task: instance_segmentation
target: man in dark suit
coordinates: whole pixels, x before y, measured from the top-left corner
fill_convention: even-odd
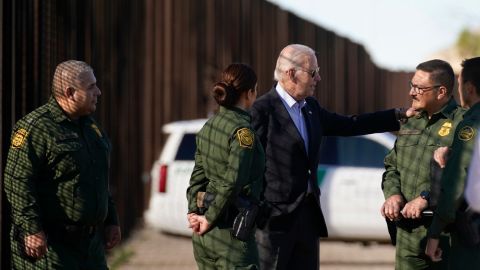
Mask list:
[[[278,58],[274,76],[278,83],[271,90],[256,101],[251,109],[252,125],[266,150],[266,165],[264,191],[263,195],[264,199],[274,205],[272,216],[264,229],[257,231],[257,242],[259,250],[261,269],[299,269],[306,270],[319,268],[319,238],[328,236],[326,225],[320,205],[320,192],[317,182],[317,170],[319,159],[319,152],[322,136],[351,136],[379,132],[399,130],[399,116],[406,116],[396,109],[348,117],[329,112],[321,107],[316,99],[312,97],[317,83],[321,80],[315,52],[305,45],[293,44],[284,48]]]

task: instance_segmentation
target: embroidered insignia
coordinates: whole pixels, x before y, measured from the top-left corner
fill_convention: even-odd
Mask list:
[[[241,147],[250,148],[252,148],[254,140],[254,136],[252,132],[247,128],[242,128],[237,131],[237,136]]]
[[[13,136],[11,143],[11,147],[14,148],[20,148],[24,143],[28,133],[25,129],[21,128],[22,129],[18,129]]]
[[[439,131],[438,132],[439,135],[443,137],[444,136],[448,136],[446,135],[450,134],[450,131],[452,127],[452,123],[447,121],[448,122],[446,122],[441,126]]]
[[[471,127],[469,126],[465,126],[459,131],[458,136],[459,139],[464,141],[468,141],[473,138],[475,134],[475,130]]]
[[[101,139],[103,136],[99,128],[94,123],[92,124],[91,125],[92,129],[94,129],[94,130]]]

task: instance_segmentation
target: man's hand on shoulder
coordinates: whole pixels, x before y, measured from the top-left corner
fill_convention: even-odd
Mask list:
[[[410,118],[418,115],[419,113],[420,112],[416,110],[412,107],[408,108],[405,112],[405,116],[408,118]]]

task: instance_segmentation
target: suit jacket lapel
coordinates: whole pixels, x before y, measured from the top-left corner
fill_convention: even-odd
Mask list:
[[[312,111],[309,109],[308,104],[305,104],[304,108],[302,108],[302,113],[305,120],[306,128],[307,128],[308,140],[309,140],[308,145],[308,155],[313,154],[312,151],[312,139],[311,139],[313,135],[312,132],[312,121],[311,119],[312,115]]]
[[[318,118],[318,114],[316,114],[312,111],[311,106],[307,103],[305,106],[306,113],[305,117],[307,126],[309,142],[308,147],[309,145],[309,157],[310,155],[312,161],[315,161],[318,154],[319,147],[321,135],[320,126],[321,124],[319,119]]]

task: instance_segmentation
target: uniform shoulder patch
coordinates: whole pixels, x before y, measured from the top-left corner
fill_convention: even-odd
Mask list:
[[[11,145],[12,148],[16,148],[17,149],[21,147],[24,143],[28,134],[27,130],[22,128],[21,128],[16,131],[15,132],[12,138]]]
[[[458,134],[458,138],[463,141],[468,141],[473,138],[475,134],[475,130],[471,127],[470,126],[466,126],[462,128],[461,129]]]
[[[250,129],[246,128],[242,128],[237,131],[237,137],[239,141],[241,147],[247,148],[251,148],[253,147],[254,139],[254,135],[252,131]]]

